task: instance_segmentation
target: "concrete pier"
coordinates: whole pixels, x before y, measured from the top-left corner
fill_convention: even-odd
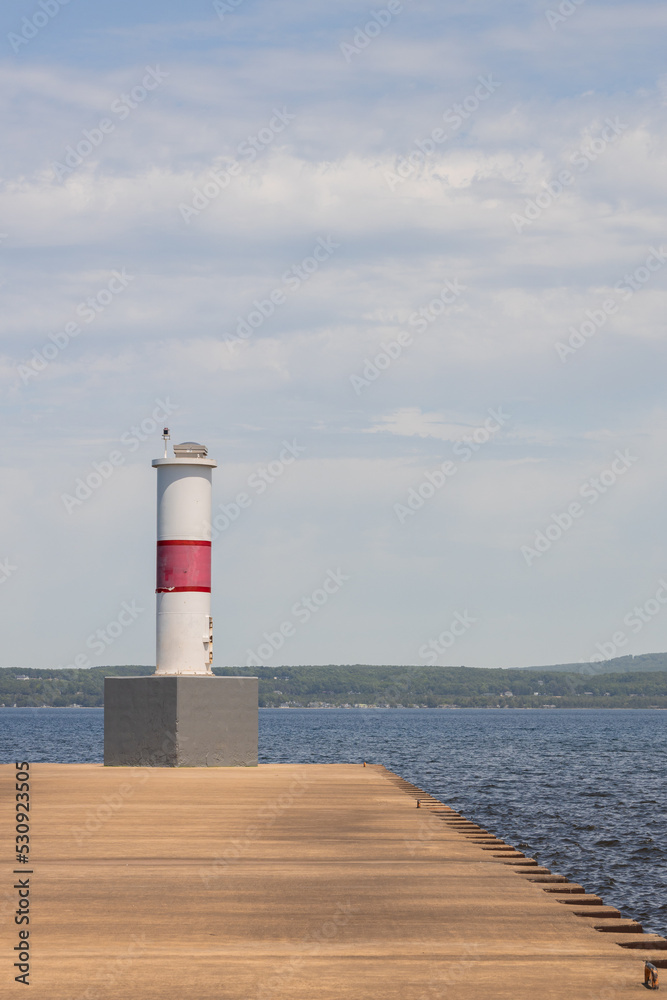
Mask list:
[[[644,958],[667,966],[667,941],[641,933],[641,927],[559,876],[550,873],[383,768],[357,765],[262,765],[252,769],[106,768],[100,765],[31,765],[30,997],[34,1000],[172,1000],[409,1000],[517,1000],[542,998],[609,1000],[641,996]],[[18,929],[14,924],[14,811],[14,765],[0,766],[1,911],[0,990],[3,996],[23,995],[12,968]]]

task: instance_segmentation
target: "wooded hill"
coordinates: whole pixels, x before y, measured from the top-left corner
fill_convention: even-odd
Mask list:
[[[214,668],[216,675],[259,676],[259,707],[429,707],[476,708],[480,707],[545,708],[667,708],[667,669],[655,666],[651,669],[588,673],[605,665],[585,664],[586,672],[579,672],[576,667],[493,669],[460,667],[339,665],[260,668]],[[16,668],[0,668],[0,707],[75,706],[100,708],[103,704],[103,676],[151,675],[153,666],[105,666],[78,670],[55,670]]]

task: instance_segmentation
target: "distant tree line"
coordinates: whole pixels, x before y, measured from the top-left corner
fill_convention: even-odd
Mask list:
[[[216,675],[259,676],[259,707],[383,707],[472,708],[493,707],[534,708],[667,708],[667,669],[596,673],[561,669],[491,669],[462,667],[331,665],[325,666],[278,667],[254,669],[241,667],[214,668]],[[105,666],[88,669],[40,669],[0,668],[0,707],[80,706],[102,707],[104,676],[148,675],[154,672],[154,666]]]

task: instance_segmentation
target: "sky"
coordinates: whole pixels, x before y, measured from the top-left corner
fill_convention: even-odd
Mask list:
[[[0,173],[0,397],[2,406],[0,579],[1,665],[31,667],[154,663],[155,470],[165,422],[174,441],[202,440],[217,463],[213,491],[213,602],[215,665],[422,664],[510,667],[592,660],[667,649],[665,322],[667,307],[665,4],[593,0],[340,2],[242,0],[85,4],[80,0],[5,0],[0,17],[0,62],[3,145]]]

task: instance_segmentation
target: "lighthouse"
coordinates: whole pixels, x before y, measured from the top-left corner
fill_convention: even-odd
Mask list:
[[[213,674],[213,624],[211,614],[211,517],[212,471],[218,464],[208,457],[207,447],[191,440],[173,447],[173,456],[168,455],[169,429],[164,429],[164,456],[151,462],[157,473],[156,671],[148,676],[104,678],[104,765],[111,766],[199,767],[258,766],[258,678]]]
[[[156,675],[210,675],[213,661],[213,625],[211,615],[211,506],[212,472],[218,463],[208,458],[207,447],[191,441],[175,445],[173,457],[168,457],[166,444],[170,433],[165,427],[165,457],[153,460],[152,465],[157,471],[156,671]]]

